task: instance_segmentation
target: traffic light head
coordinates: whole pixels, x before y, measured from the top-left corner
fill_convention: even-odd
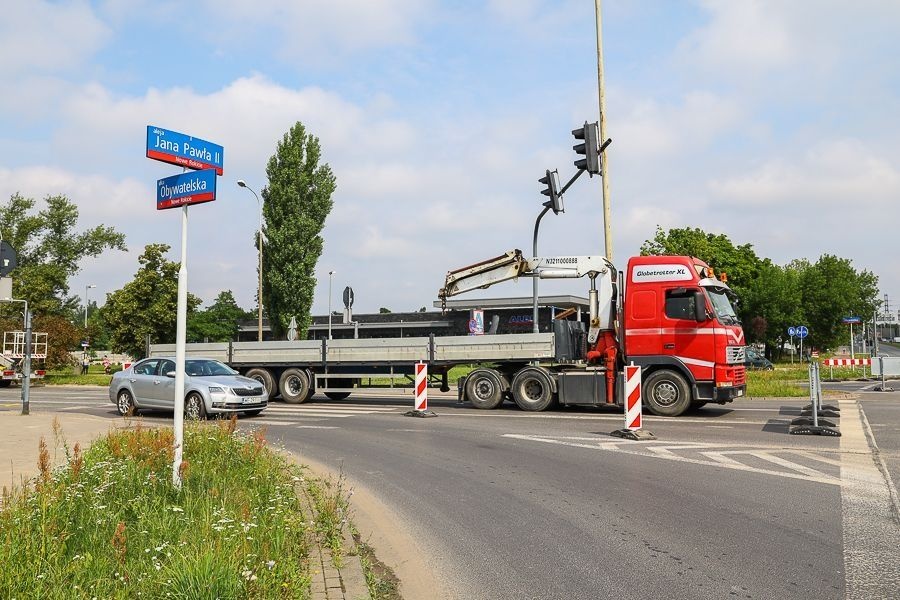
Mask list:
[[[599,141],[598,124],[585,122],[584,127],[571,131],[576,140],[581,140],[582,143],[574,145],[573,148],[577,154],[584,156],[584,158],[574,161],[574,165],[581,170],[585,170],[591,175],[600,173],[600,158]]]
[[[545,176],[539,179],[539,182],[547,187],[540,193],[550,198],[544,205],[550,207],[556,215],[564,211],[563,202],[562,197],[559,192],[560,188],[558,176],[558,172],[547,170]]]

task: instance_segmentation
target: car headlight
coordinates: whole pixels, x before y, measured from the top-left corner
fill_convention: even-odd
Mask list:
[[[225,394],[226,392],[224,388],[216,386],[209,386],[208,390],[210,394]]]

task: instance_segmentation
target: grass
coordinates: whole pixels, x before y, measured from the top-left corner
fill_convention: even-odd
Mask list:
[[[294,485],[302,479],[302,471],[268,449],[262,433],[248,435],[235,431],[235,420],[213,424],[188,424],[185,429],[185,462],[182,467],[183,487],[179,492],[171,485],[172,430],[140,428],[112,433],[84,452],[76,445],[66,465],[51,472],[48,450],[42,439],[40,473],[32,489],[4,491],[0,527],[0,598],[292,598],[309,596],[310,585],[308,559],[314,523],[302,514]]]
[[[72,368],[52,370],[48,370],[43,381],[48,385],[85,385],[108,386],[111,380],[111,375],[104,374],[104,369],[102,365],[90,365],[87,375],[81,375],[79,366],[79,374],[75,374]],[[122,365],[114,365],[113,370],[120,370]]]

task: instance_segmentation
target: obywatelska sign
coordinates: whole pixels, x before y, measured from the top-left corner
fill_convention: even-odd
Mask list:
[[[195,170],[214,169],[218,175],[223,175],[223,158],[224,150],[222,146],[194,137],[177,132],[153,126],[147,126],[146,157]]]
[[[157,185],[157,209],[160,210],[194,204],[204,203],[215,200],[216,186],[216,169],[206,169],[204,170],[184,173],[158,180]]]

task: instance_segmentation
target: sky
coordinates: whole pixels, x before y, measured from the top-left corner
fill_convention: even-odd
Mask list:
[[[353,286],[356,313],[430,309],[447,272],[519,248],[530,257],[534,222],[542,207],[540,176],[556,168],[564,182],[574,173],[571,129],[599,118],[595,16],[591,0],[215,0],[144,0],[6,1],[0,28],[0,198],[65,194],[80,207],[79,230],[103,224],[125,233],[128,250],[84,258],[70,290],[98,302],[133,278],[145,244],[167,243],[172,261],[181,257],[181,210],[156,211],[156,181],[181,169],[145,157],[146,127],[154,124],[224,146],[224,174],[218,180],[217,201],[189,208],[188,289],[209,304],[221,290],[232,290],[241,307],[255,310],[258,207],[252,192],[235,185],[240,178],[258,192],[266,185],[265,166],[285,132],[299,120],[316,136],[337,179],[333,210],[325,224],[313,313],[328,312],[329,271],[333,271],[333,307],[338,308],[343,287]],[[620,270],[657,228],[692,227],[723,234],[780,264],[833,253],[875,273],[893,308],[900,307],[900,261],[896,260],[900,186],[900,3],[890,0],[694,0],[607,0],[603,4],[603,34],[613,261]],[[565,213],[542,219],[539,256],[603,254],[601,182],[583,175],[565,195]],[[588,281],[541,282],[541,292],[586,295]],[[499,284],[482,296],[530,296],[531,280]]]

